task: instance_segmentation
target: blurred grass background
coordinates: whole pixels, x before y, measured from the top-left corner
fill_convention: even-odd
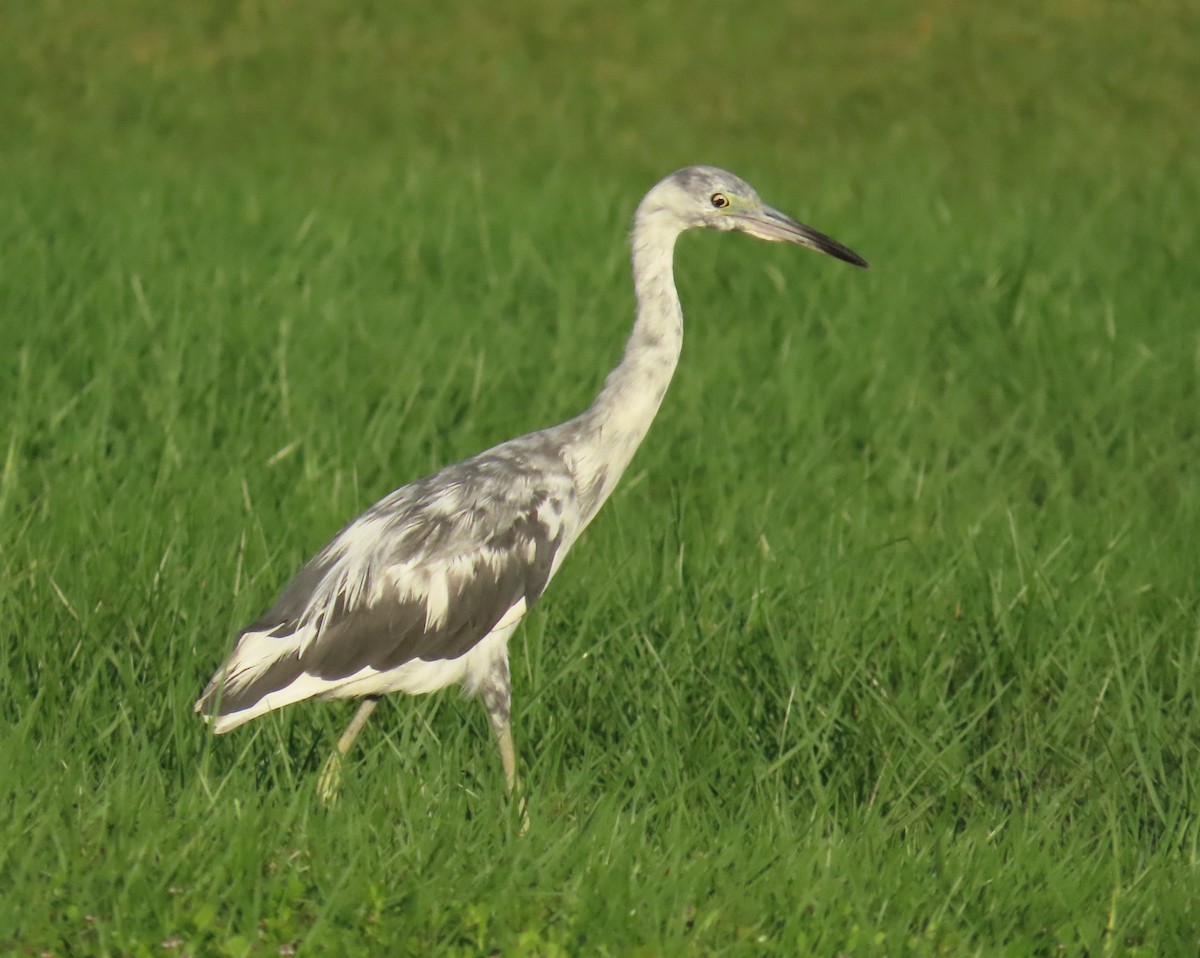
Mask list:
[[[0,950],[48,955],[491,954],[1183,954],[1196,950],[1199,634],[1197,615],[1200,130],[1200,12],[1186,2],[647,4],[449,2],[415,10],[381,3],[7,3],[0,40],[0,709]],[[216,741],[190,709],[231,639],[345,520],[398,484],[501,439],[566,418],[587,404],[618,354],[633,314],[624,237],[637,198],[667,171],[697,161],[743,174],[773,203],[847,243],[873,263],[870,273],[733,237],[684,237],[676,266],[689,330],[678,378],[632,470],[513,644],[516,734],[535,828],[519,840],[481,709],[451,694],[392,703],[364,737],[335,810],[315,803],[315,774],[352,706],[301,705]]]

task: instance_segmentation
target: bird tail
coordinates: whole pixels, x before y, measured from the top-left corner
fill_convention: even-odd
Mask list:
[[[213,676],[193,708],[213,727],[215,733],[222,734],[262,714],[325,691],[326,682],[305,673],[300,661],[301,640],[298,634],[279,635],[273,630],[247,631],[241,635],[232,654]]]

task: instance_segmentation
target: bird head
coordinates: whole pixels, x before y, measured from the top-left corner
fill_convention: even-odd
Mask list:
[[[754,189],[742,179],[724,170],[709,166],[690,166],[675,172],[660,182],[647,195],[638,210],[638,218],[649,217],[663,220],[679,231],[697,228],[744,232],[766,241],[792,243],[822,252],[857,266],[867,268],[867,262],[848,248],[822,233],[765,204]]]

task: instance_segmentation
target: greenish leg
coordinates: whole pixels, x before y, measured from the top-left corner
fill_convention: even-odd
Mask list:
[[[360,706],[345,733],[340,737],[335,751],[323,766],[317,785],[318,796],[323,804],[332,804],[336,799],[340,787],[342,762],[351,747],[378,703],[379,698],[366,698]]]
[[[504,709],[497,710],[488,709],[490,719],[497,738],[508,793],[518,799],[521,822],[520,834],[525,834],[529,828],[529,821],[525,799],[521,792],[516,766],[516,757],[506,702]]]

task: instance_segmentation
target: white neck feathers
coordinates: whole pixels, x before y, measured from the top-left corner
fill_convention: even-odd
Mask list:
[[[582,497],[586,523],[606,500],[646,434],[660,406],[681,352],[683,330],[681,307],[673,277],[673,249],[681,228],[676,218],[643,202],[637,213],[631,239],[633,275],[638,314],[621,362],[612,370],[594,403],[575,423],[581,428],[569,452]]]

